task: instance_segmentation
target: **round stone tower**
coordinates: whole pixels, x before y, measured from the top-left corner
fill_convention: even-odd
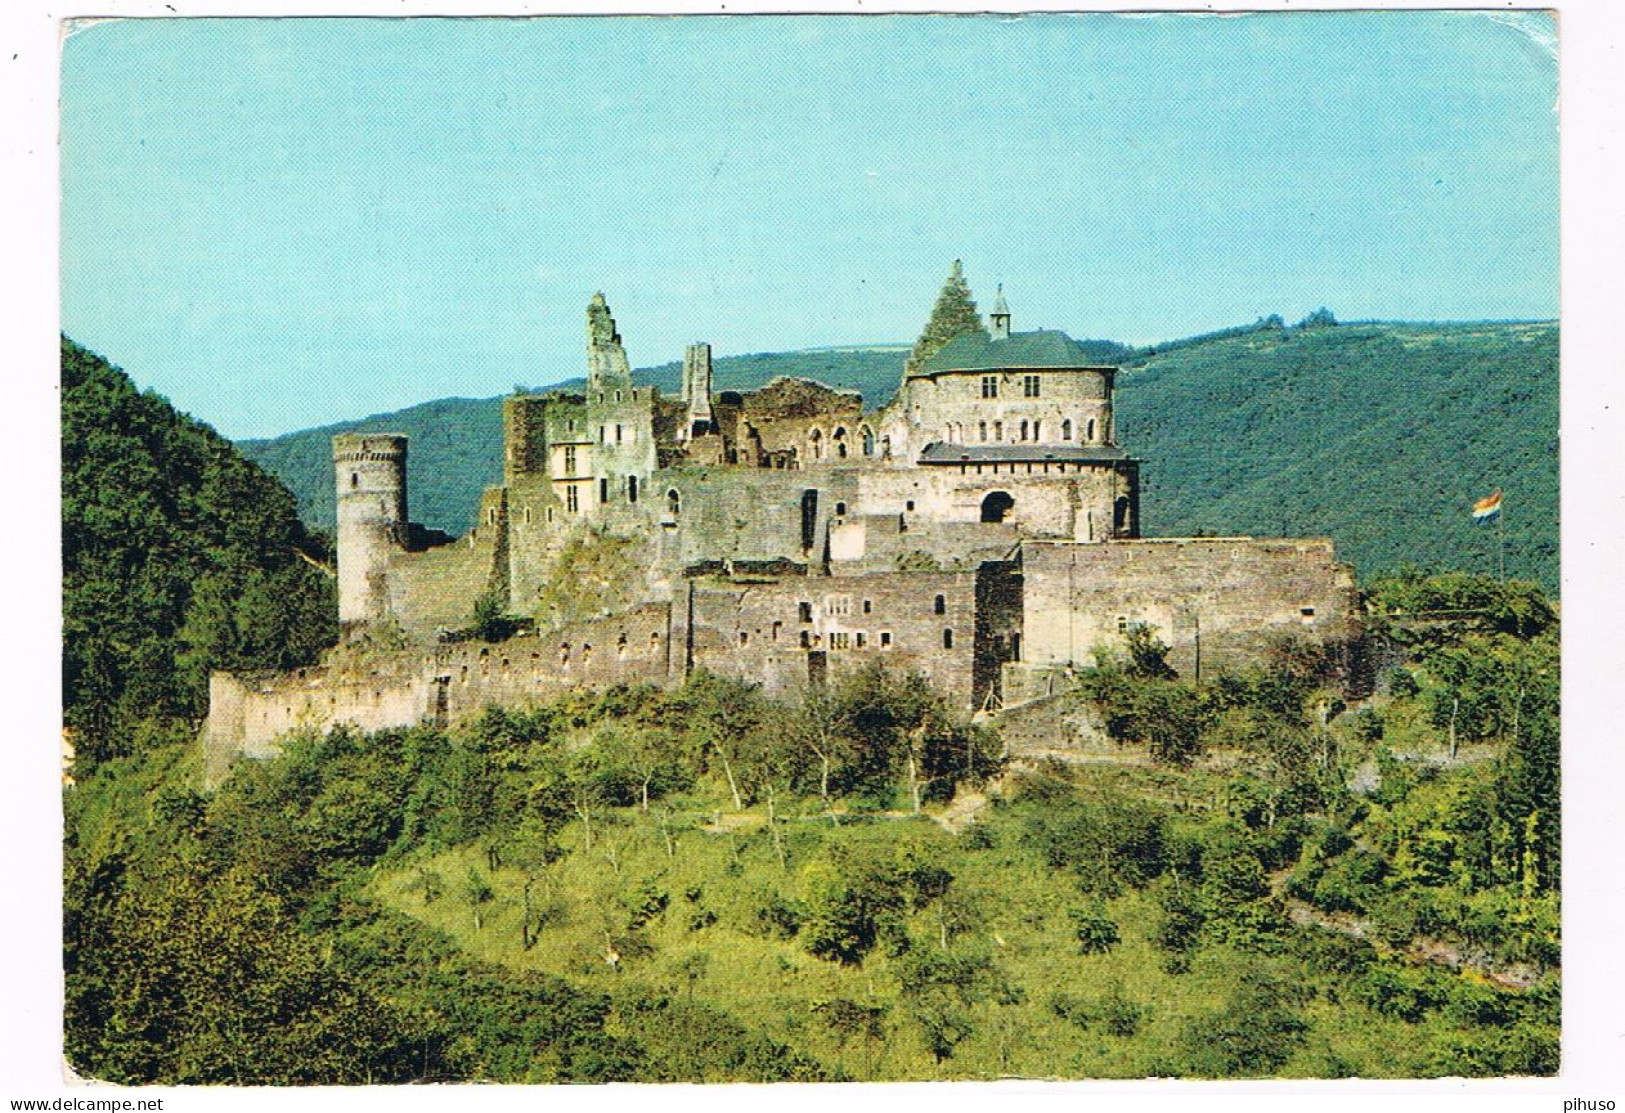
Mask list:
[[[408,526],[406,477],[407,437],[393,434],[338,434],[332,439],[336,486],[339,620],[346,634],[389,613],[388,569],[391,555],[404,546]]]

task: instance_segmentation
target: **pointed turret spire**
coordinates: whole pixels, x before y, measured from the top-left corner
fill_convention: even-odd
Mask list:
[[[1010,335],[1010,311],[1003,294],[1002,283],[997,286],[996,299],[990,315],[992,338],[996,340],[1001,339],[1008,339]]]

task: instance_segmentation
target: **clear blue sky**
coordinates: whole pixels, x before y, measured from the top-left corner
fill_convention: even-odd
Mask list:
[[[720,354],[914,339],[953,258],[960,257],[984,309],[1003,280],[1018,328],[1059,327],[1077,336],[1148,342],[1329,305],[1342,319],[1554,318],[1558,313],[1557,66],[1550,18],[1433,11],[1242,16],[772,17],[485,20],[125,20],[80,28],[63,45],[63,330],[231,437],[269,435],[449,395],[485,396],[581,374],[585,301],[605,290],[636,366],[678,359],[686,342],[708,339]]]

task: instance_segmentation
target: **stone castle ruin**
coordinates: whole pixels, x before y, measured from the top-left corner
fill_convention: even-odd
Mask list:
[[[714,391],[709,344],[688,347],[676,397],[634,382],[620,332],[602,293],[587,305],[587,379],[584,393],[515,394],[504,401],[504,481],[483,494],[475,527],[456,540],[408,520],[407,438],[380,433],[334,437],[341,642],[321,665],[285,673],[212,676],[205,744],[211,774],[223,773],[233,757],[274,754],[282,734],[349,723],[367,729],[453,722],[493,704],[519,704],[581,685],[677,684],[698,668],[755,680],[774,693],[824,683],[872,660],[921,673],[965,711],[994,711],[1050,694],[1134,625],[1151,625],[1181,671],[1249,660],[1281,632],[1338,637],[1352,612],[1353,579],[1326,539],[1141,538],[1138,462],[1117,445],[1113,414],[1114,367],[1100,365],[1062,331],[1013,332],[1002,290],[986,327],[957,335],[910,364],[894,399],[871,411],[859,395],[782,377],[753,392]],[[514,635],[492,642],[468,636],[477,614],[505,616]]]

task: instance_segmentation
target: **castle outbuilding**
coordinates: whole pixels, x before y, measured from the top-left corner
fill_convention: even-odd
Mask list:
[[[780,693],[822,683],[873,659],[920,672],[968,712],[1044,695],[1134,625],[1149,624],[1172,646],[1174,663],[1245,661],[1279,633],[1339,634],[1352,609],[1352,577],[1325,540],[1140,539],[1139,463],[1117,444],[1112,404],[1116,373],[1061,331],[1017,332],[1001,287],[987,328],[965,326],[908,367],[894,399],[871,411],[859,395],[807,380],[778,379],[754,391],[714,390],[711,346],[689,345],[675,398],[635,381],[617,324],[602,293],[587,305],[586,391],[516,394],[503,401],[503,482],[483,494],[474,528],[457,540],[413,528],[407,519],[406,437],[372,434],[335,436],[340,620],[346,641],[368,644],[365,655],[337,649],[323,666],[275,676],[213,677],[208,740],[211,767],[219,771],[234,753],[267,753],[284,731],[350,722],[367,728],[450,721],[490,704],[526,702],[578,684],[677,683],[698,667],[748,678]],[[524,633],[493,644],[469,638],[477,603],[503,613]]]

